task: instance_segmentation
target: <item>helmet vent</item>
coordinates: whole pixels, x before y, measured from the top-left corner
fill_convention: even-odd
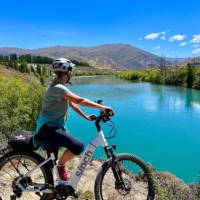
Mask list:
[[[57,71],[64,72],[72,71],[74,66],[75,66],[70,60],[63,58],[60,58],[56,59],[53,63],[52,67],[54,72],[59,72]]]

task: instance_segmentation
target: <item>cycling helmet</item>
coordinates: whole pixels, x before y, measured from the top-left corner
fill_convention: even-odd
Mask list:
[[[56,72],[71,72],[75,66],[75,64],[74,64],[69,60],[65,58],[59,58],[55,60],[54,61],[52,67],[53,71]]]

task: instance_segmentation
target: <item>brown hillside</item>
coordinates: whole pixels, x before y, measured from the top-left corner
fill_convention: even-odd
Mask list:
[[[8,55],[12,53],[22,54],[29,53],[36,55],[52,57],[52,58],[63,57],[85,61],[89,63],[93,66],[101,68],[103,67],[115,69],[126,69],[145,68],[150,64],[154,64],[158,65],[160,62],[160,57],[143,50],[130,45],[124,44],[109,44],[105,45],[91,47],[79,47],[59,46],[29,50],[22,49],[16,48],[0,48],[0,54],[4,55]]]

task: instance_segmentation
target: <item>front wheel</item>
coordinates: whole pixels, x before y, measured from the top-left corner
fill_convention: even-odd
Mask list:
[[[103,164],[101,169],[98,174],[95,183],[95,196],[96,200],[154,200],[154,187],[150,169],[146,166],[142,160],[135,156],[131,154],[117,154],[114,162],[111,158]]]

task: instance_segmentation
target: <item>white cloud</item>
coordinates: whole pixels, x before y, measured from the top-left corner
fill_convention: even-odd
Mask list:
[[[164,31],[160,33],[160,39],[162,40],[166,40],[166,32]]]
[[[184,42],[180,43],[180,46],[184,46],[187,45],[187,42]]]
[[[169,41],[171,42],[174,41],[181,41],[185,39],[186,35],[178,34],[176,35],[175,35],[171,37],[170,37]]]
[[[191,52],[194,54],[200,54],[200,48],[196,48],[198,49],[195,49]]]
[[[161,36],[160,39],[165,40],[167,40],[165,35],[163,36]]]
[[[160,33],[150,33],[152,34],[148,34],[143,38],[149,40],[153,40],[159,38],[160,37]]]
[[[153,47],[153,50],[159,50],[160,48],[160,46],[155,46],[157,47]]]
[[[193,35],[193,40],[192,38],[191,43],[200,43],[200,34],[198,35]]]
[[[163,40],[166,40],[166,32],[164,31],[160,32],[147,34],[144,38],[144,39],[151,40],[158,39],[159,38]]]

